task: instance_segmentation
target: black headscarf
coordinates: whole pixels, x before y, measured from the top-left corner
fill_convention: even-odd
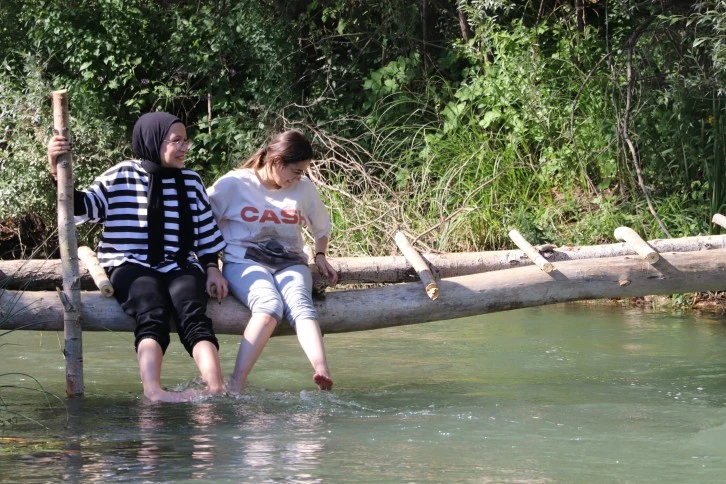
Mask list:
[[[177,192],[180,222],[180,249],[176,257],[177,261],[183,268],[192,246],[193,225],[190,206],[181,169],[162,167],[160,155],[162,144],[173,125],[182,121],[169,113],[161,112],[143,114],[135,124],[132,136],[132,149],[135,156],[142,161],[142,167],[149,175],[147,216],[149,248],[147,262],[153,267],[164,259],[164,218],[163,179],[174,178]]]

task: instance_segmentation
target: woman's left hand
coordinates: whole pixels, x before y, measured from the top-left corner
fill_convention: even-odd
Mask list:
[[[338,274],[332,266],[327,260],[325,254],[318,254],[315,258],[315,262],[318,269],[322,275],[328,278],[330,286],[335,286],[338,281]]]
[[[219,269],[215,267],[210,267],[207,271],[206,290],[210,297],[216,298],[220,304],[223,298],[228,295],[228,282]]]

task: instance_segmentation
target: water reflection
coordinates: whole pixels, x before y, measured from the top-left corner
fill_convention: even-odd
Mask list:
[[[169,460],[182,462],[186,464],[180,467],[189,469],[189,474],[177,476],[181,478],[196,479],[208,479],[217,459],[217,448],[216,425],[223,419],[222,408],[217,402],[207,402],[185,405],[162,405],[143,402],[138,405],[139,444],[137,453],[140,475],[150,479],[169,467]]]
[[[238,453],[235,457],[236,465],[254,470],[259,477],[269,477],[282,466],[292,472],[295,479],[302,482],[317,482],[308,472],[315,471],[323,461],[326,450],[323,430],[325,426],[325,412],[321,409],[308,406],[308,402],[286,394],[276,396],[263,393],[254,398],[255,403],[250,405],[253,400],[246,398],[239,401],[235,407],[238,422],[233,439],[239,443]],[[296,408],[287,408],[293,403]]]
[[[269,345],[249,389],[237,398],[218,398],[187,404],[146,405],[138,396],[138,375],[110,372],[128,361],[128,343],[104,347],[104,359],[88,365],[89,382],[110,382],[88,384],[89,395],[79,400],[67,400],[70,418],[57,411],[31,414],[51,429],[0,428],[0,481],[35,482],[118,482],[244,481],[253,482],[721,482],[726,471],[726,327],[721,319],[703,320],[677,313],[657,314],[639,309],[610,311],[593,308],[555,307],[495,314],[486,317],[346,335],[330,335],[326,347],[340,382],[334,393],[290,391],[307,363],[296,342]],[[44,369],[57,367],[57,351],[48,351],[46,359],[20,335],[11,335],[16,346],[3,347],[4,372],[18,370],[18,355],[32,355],[41,382],[57,381],[59,372]],[[170,355],[168,370],[171,381],[182,381],[194,372],[186,354]],[[87,347],[107,345],[107,335],[88,334]],[[23,409],[38,409],[37,401],[29,399],[16,402]]]
[[[69,417],[67,422],[68,428],[68,435],[65,440],[64,454],[63,455],[65,462],[63,480],[68,480],[72,482],[78,482],[81,480],[83,464],[82,455],[81,429],[82,425],[81,415],[82,413],[83,399],[78,397],[67,399],[67,409]]]
[[[161,432],[164,430],[164,421],[162,413],[162,405],[151,405],[143,401],[139,407],[138,421],[140,440],[138,452],[139,471],[139,475],[148,478],[154,477],[159,471],[159,464],[161,460],[163,452],[163,445],[160,441],[162,436]]]
[[[287,469],[289,476],[300,482],[316,482],[312,476],[323,462],[326,451],[324,432],[326,411],[296,396],[288,394],[271,394],[262,391],[256,395],[237,399],[217,398],[201,403],[180,405],[138,404],[138,444],[136,452],[137,463],[133,466],[144,479],[206,479],[219,478],[220,470],[226,468],[231,471],[245,469],[246,475],[253,475],[260,479],[275,479],[281,467]],[[181,463],[177,471],[172,471],[174,461]]]
[[[192,450],[191,454],[193,471],[191,477],[193,479],[205,479],[209,477],[209,472],[215,465],[217,444],[214,434],[214,426],[221,421],[221,416],[215,411],[216,407],[213,403],[202,403],[198,405],[195,405],[191,414],[192,430],[198,432],[190,436],[190,440],[192,444]]]

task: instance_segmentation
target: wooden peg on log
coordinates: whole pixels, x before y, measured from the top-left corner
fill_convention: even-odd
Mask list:
[[[551,273],[554,269],[553,264],[548,261],[517,231],[517,230],[513,229],[509,231],[509,236],[519,249],[523,251],[528,258],[543,271],[546,273]]]
[[[411,265],[417,273],[423,284],[428,297],[433,300],[437,299],[439,295],[439,289],[438,285],[435,281],[431,272],[423,258],[413,247],[403,233],[397,232],[395,236],[395,242],[403,254],[406,259]]]
[[[637,253],[646,261],[650,264],[657,262],[660,258],[659,253],[654,249],[631,228],[622,226],[615,229],[614,234],[616,239],[626,243],[629,247]]]
[[[66,153],[57,157],[57,190],[58,232],[63,284],[63,297],[69,304],[64,304],[64,353],[66,365],[66,392],[68,396],[83,395],[84,389],[82,342],[80,281],[76,232],[74,218],[74,200],[72,158],[71,153]],[[53,132],[70,139],[68,100],[67,90],[52,91],[53,125]]]
[[[80,259],[84,264],[97,287],[101,292],[104,297],[112,297],[114,293],[113,287],[105,271],[101,266],[98,260],[97,255],[93,250],[86,246],[82,246],[78,248],[78,254]]]
[[[717,213],[713,215],[712,219],[712,223],[720,226],[721,227],[726,228],[726,216]]]

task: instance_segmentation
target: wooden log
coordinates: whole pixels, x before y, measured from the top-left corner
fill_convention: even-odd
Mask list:
[[[717,213],[713,215],[712,219],[712,223],[720,226],[721,227],[726,228],[726,216]]]
[[[436,300],[439,296],[439,288],[427,264],[421,256],[410,243],[405,235],[398,231],[395,235],[395,241],[400,250],[416,272],[424,286],[426,293],[431,300]]]
[[[532,265],[532,261],[520,250],[453,253],[438,253],[420,254],[430,267],[437,280],[446,278]],[[419,278],[404,256],[380,256],[376,257],[348,257],[328,258],[339,273],[339,286],[351,285],[417,282]],[[60,261],[56,259],[48,260],[0,260],[0,280],[4,288],[16,290],[54,290],[60,283]],[[565,246],[547,251],[543,255],[548,261],[555,262],[611,257],[637,254],[626,243],[615,243],[592,246]],[[720,235],[687,237],[672,239],[657,239],[649,241],[650,245],[660,252],[680,252],[703,251],[726,248],[726,234]],[[92,291],[97,288],[85,267],[81,267],[81,289]],[[317,272],[313,264],[310,268],[315,278]]]
[[[656,262],[659,258],[658,252],[654,249],[632,229],[627,227],[619,227],[615,229],[614,234],[615,238],[624,242],[628,245],[645,260],[651,264]]]
[[[59,292],[64,308],[64,355],[66,363],[66,392],[68,396],[82,395],[84,390],[82,342],[82,333],[80,320],[81,310],[81,296],[78,282],[79,274],[76,231],[74,220],[74,187],[71,153],[66,153],[57,158],[57,168],[58,234],[62,269],[63,291]],[[53,132],[59,134],[70,140],[68,97],[66,89],[52,92],[53,122]]]
[[[82,246],[78,248],[78,254],[80,259],[84,264],[87,270],[94,282],[96,286],[105,297],[112,297],[114,293],[113,287],[104,269],[101,267],[96,254],[93,250],[86,246]]]
[[[438,280],[442,296],[435,302],[422,293],[419,282],[356,290],[330,292],[314,301],[320,317],[319,323],[324,334],[366,330],[451,319],[527,307],[581,300],[726,290],[726,248],[711,251],[662,253],[659,261],[651,265],[634,255],[595,259],[558,262],[557,271],[548,274],[533,266]],[[18,292],[6,290],[0,294],[0,319],[5,321],[1,329],[60,330],[63,326],[63,309],[53,292]],[[83,324],[85,330],[112,331],[133,331],[134,321],[123,312],[115,300],[102,297],[98,292],[83,294]],[[220,304],[211,299],[208,311],[218,334],[242,334],[250,315],[248,310],[230,295]],[[282,324],[274,334],[293,334],[287,324]]]
[[[517,231],[517,230],[513,229],[509,231],[509,236],[518,248],[523,251],[526,256],[538,267],[546,273],[552,272],[554,268],[553,264],[546,259]]]

